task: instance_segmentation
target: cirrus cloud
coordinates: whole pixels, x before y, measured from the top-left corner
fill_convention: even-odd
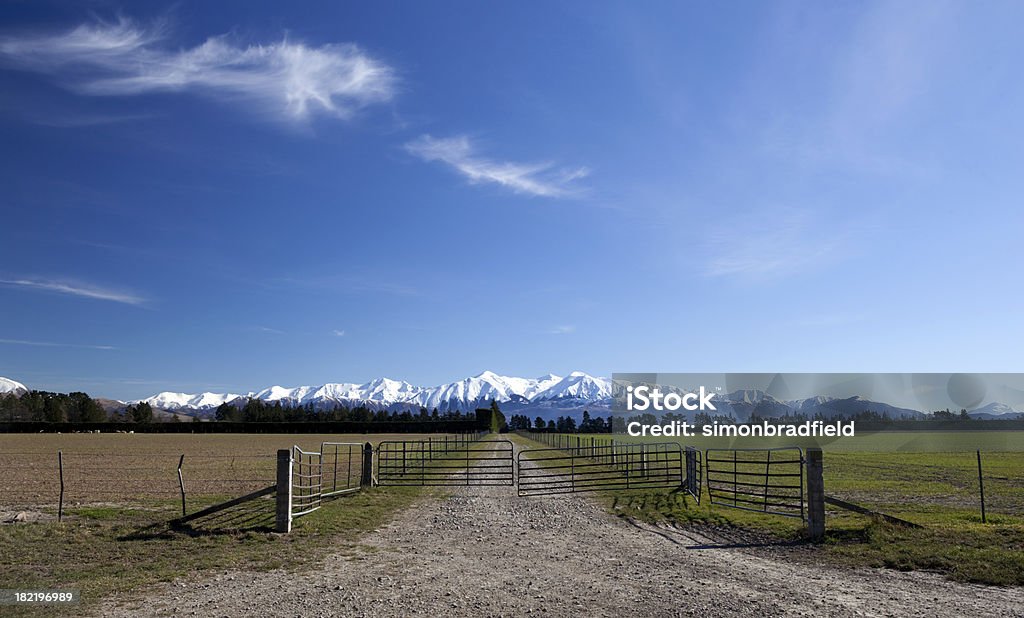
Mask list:
[[[314,47],[287,39],[265,44],[238,45],[226,36],[210,37],[192,48],[175,48],[167,44],[167,26],[141,27],[128,18],[112,23],[88,23],[59,34],[25,34],[0,38],[0,56],[9,66],[52,76],[59,84],[81,94],[99,96],[127,96],[161,92],[196,92],[209,95],[243,99],[292,120],[303,120],[317,112],[345,119],[364,106],[392,99],[396,81],[394,69],[353,44],[331,44]]]
[[[69,295],[132,305],[141,305],[145,303],[146,299],[133,293],[101,287],[90,284],[56,281],[28,279],[0,279],[0,285],[35,290],[54,292]]]
[[[114,346],[106,345],[77,344],[69,343],[62,343],[42,341],[11,339],[0,339],[0,344],[11,345],[16,345],[42,347],[78,348],[100,350],[117,350],[118,348]]]
[[[468,179],[470,183],[494,183],[508,188],[517,193],[546,197],[567,197],[579,192],[573,182],[590,174],[586,167],[558,169],[551,162],[533,163],[522,163],[495,161],[477,155],[469,137],[463,135],[449,138],[436,138],[430,135],[424,135],[405,144],[406,151],[428,162],[438,161],[447,164]]]

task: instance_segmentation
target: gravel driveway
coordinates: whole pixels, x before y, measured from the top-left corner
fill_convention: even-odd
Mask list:
[[[145,597],[111,602],[98,610],[102,615],[251,616],[517,616],[521,615],[574,616],[1024,616],[1024,589],[956,584],[933,574],[842,568],[816,563],[813,549],[746,547],[711,530],[648,526],[611,515],[581,495],[518,498],[514,487],[455,487],[449,498],[425,500],[362,540],[363,552],[328,556],[320,570],[301,573],[267,572],[228,572],[198,580],[183,580],[151,590]]]

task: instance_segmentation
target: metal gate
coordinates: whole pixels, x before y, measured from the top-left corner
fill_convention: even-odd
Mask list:
[[[802,449],[795,447],[764,449],[709,449],[705,451],[708,495],[712,504],[745,510],[767,513],[791,517],[805,518],[803,479],[804,460]]]
[[[379,485],[411,485],[422,486],[515,485],[515,480],[512,443],[507,440],[480,440],[469,442],[431,439],[410,441],[382,441],[377,448],[377,480]]]
[[[311,513],[320,508],[324,499],[360,490],[362,463],[362,443],[322,442],[319,452],[306,451],[295,445],[292,449],[292,479],[291,483],[292,499],[291,517],[299,517]]]
[[[322,454],[318,452],[307,452],[296,446],[292,447],[292,504],[291,517],[297,517],[311,513],[320,508],[322,501]]]
[[[683,450],[677,442],[636,444],[621,443],[560,448],[525,449],[519,452],[517,459],[519,496],[573,493],[595,491],[664,488],[679,488],[684,486],[683,463]],[[699,496],[699,480],[695,492]]]

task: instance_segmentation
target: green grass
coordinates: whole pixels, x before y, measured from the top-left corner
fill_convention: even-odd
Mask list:
[[[962,447],[949,452],[872,452],[859,449],[867,444],[825,447],[824,474],[826,493],[924,526],[921,530],[897,527],[828,506],[824,554],[837,563],[901,569],[935,571],[957,581],[999,585],[1024,585],[1024,455],[1020,432],[962,432],[972,439],[922,435],[928,432],[901,432],[915,436],[876,436],[870,444],[924,446],[938,444]],[[711,504],[705,488],[700,505],[686,493],[667,490],[599,492],[593,495],[616,515],[644,521],[731,528],[769,534],[781,541],[798,541],[804,537],[804,523],[799,519],[746,511]],[[1018,449],[983,452],[988,523],[981,523],[975,445],[984,443],[991,447],[1013,445]],[[763,440],[737,444],[737,448],[767,446]],[[712,444],[695,442],[697,447],[728,448],[720,440]],[[520,437],[524,446],[542,446]],[[1001,433],[1009,436],[978,435]]]
[[[874,567],[883,567],[901,570],[921,570],[939,572],[956,581],[995,585],[1024,585],[1024,525],[1017,523],[995,523],[983,526],[978,523],[963,523],[933,524],[919,530],[910,530],[876,522],[851,522],[838,526],[833,526],[828,535],[826,550],[830,555],[849,563]]]

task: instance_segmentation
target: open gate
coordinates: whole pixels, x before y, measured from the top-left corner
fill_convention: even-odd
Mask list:
[[[804,484],[804,461],[802,449],[795,447],[761,449],[709,449],[705,451],[708,495],[712,504],[745,510],[805,519]]]
[[[312,513],[321,507],[324,499],[358,491],[361,487],[362,443],[334,442],[322,442],[319,451],[306,451],[294,445],[291,452],[292,470],[292,478],[291,482],[292,498],[291,517],[298,517]]]
[[[322,501],[323,471],[321,452],[305,451],[296,445],[292,447],[292,479],[291,483],[292,497],[291,502],[292,508],[290,517],[299,517],[313,512],[320,508]]]
[[[377,481],[379,485],[452,486],[488,485],[492,486],[499,485],[510,486],[515,484],[515,473],[512,442],[505,440],[452,441],[431,439],[410,441],[382,441],[377,448]]]

